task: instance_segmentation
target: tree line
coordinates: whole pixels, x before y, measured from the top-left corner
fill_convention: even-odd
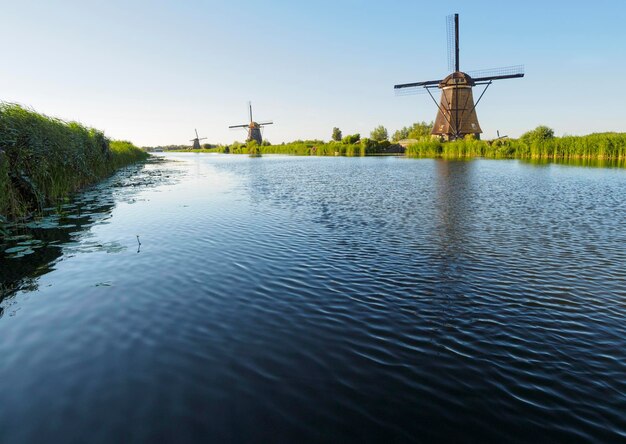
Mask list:
[[[421,139],[430,137],[434,124],[432,121],[429,123],[423,121],[414,123],[410,126],[406,126],[394,132],[391,138],[391,142],[397,142],[401,140],[410,139],[420,140]],[[331,139],[337,142],[350,143],[354,143],[360,139],[360,135],[356,134],[343,137],[342,132],[338,127],[334,127],[332,131]],[[387,129],[382,124],[371,130],[369,139],[380,142],[389,140],[389,134]]]

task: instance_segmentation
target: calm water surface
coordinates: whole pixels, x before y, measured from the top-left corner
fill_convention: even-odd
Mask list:
[[[60,214],[23,227],[5,227],[0,254],[0,442],[183,442],[195,440],[218,442],[396,441],[438,442],[617,442],[626,440],[626,170],[483,160],[463,162],[393,158],[342,158],[262,157],[179,154],[123,172],[67,203]]]

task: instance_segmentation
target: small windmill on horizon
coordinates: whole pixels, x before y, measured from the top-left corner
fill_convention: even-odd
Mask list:
[[[251,102],[248,102],[249,110],[249,116],[250,122],[247,124],[233,125],[228,127],[231,129],[236,128],[248,128],[248,133],[246,141],[247,142],[254,140],[260,145],[262,144],[262,131],[263,126],[270,125],[274,123],[272,121],[264,122],[255,122],[253,119]]]
[[[191,149],[199,149],[201,148],[200,144],[200,140],[205,140],[206,138],[207,137],[200,138],[198,135],[197,129],[195,129],[196,138],[189,140],[193,142],[193,148]]]
[[[470,134],[478,138],[482,132],[477,117],[475,109],[486,91],[494,80],[498,80],[524,77],[524,67],[520,65],[466,73],[460,71],[459,60],[459,14],[447,16],[448,68],[453,72],[443,79],[395,85],[394,89],[398,94],[427,92],[438,107],[438,111],[431,134],[450,140],[460,139]],[[484,88],[475,104],[473,98],[472,87],[484,84]],[[439,104],[435,99],[431,91],[436,88],[441,89],[441,98]]]

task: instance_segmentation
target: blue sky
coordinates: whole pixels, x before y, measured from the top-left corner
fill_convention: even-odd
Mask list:
[[[245,138],[244,130],[228,130],[228,125],[246,122],[248,100],[252,100],[256,119],[272,119],[276,123],[266,129],[264,136],[274,143],[302,138],[329,138],[333,126],[339,126],[345,134],[360,132],[363,136],[380,123],[391,131],[416,121],[435,119],[436,109],[428,95],[394,96],[393,84],[440,78],[447,74],[445,16],[458,11],[461,17],[461,69],[469,71],[524,63],[526,78],[494,82],[477,108],[485,138],[495,136],[496,130],[514,137],[542,123],[553,127],[557,134],[583,134],[596,131],[626,131],[626,91],[620,79],[626,69],[626,2],[617,1],[463,1],[430,2],[402,1],[372,2],[349,0],[299,2],[266,0],[212,1],[59,1],[0,0],[0,100],[20,103],[44,113],[103,129],[108,136],[145,145],[188,143],[195,128],[212,142],[227,143]]]

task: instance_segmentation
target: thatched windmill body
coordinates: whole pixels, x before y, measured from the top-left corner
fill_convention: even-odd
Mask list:
[[[458,13],[447,17],[448,45],[448,66],[453,72],[443,79],[395,85],[394,88],[397,93],[427,92],[438,107],[438,111],[432,131],[432,135],[438,136],[446,140],[453,140],[472,135],[478,138],[482,132],[476,113],[476,107],[493,81],[497,80],[524,77],[524,69],[522,65],[473,72],[470,74],[460,71],[459,62],[459,18]],[[485,86],[477,101],[474,103],[472,88],[480,85]],[[431,92],[436,88],[441,89],[441,100],[437,102]]]
[[[253,119],[251,102],[249,102],[249,116],[250,122],[247,124],[233,125],[228,127],[232,129],[235,128],[248,128],[248,135],[246,141],[247,142],[254,140],[260,145],[262,144],[262,129],[264,126],[273,124],[273,121],[263,122],[255,122]]]
[[[191,149],[199,149],[201,148],[200,144],[200,140],[205,140],[206,138],[207,137],[199,138],[198,133],[196,128],[195,130],[196,138],[189,140],[193,142],[193,148]]]

